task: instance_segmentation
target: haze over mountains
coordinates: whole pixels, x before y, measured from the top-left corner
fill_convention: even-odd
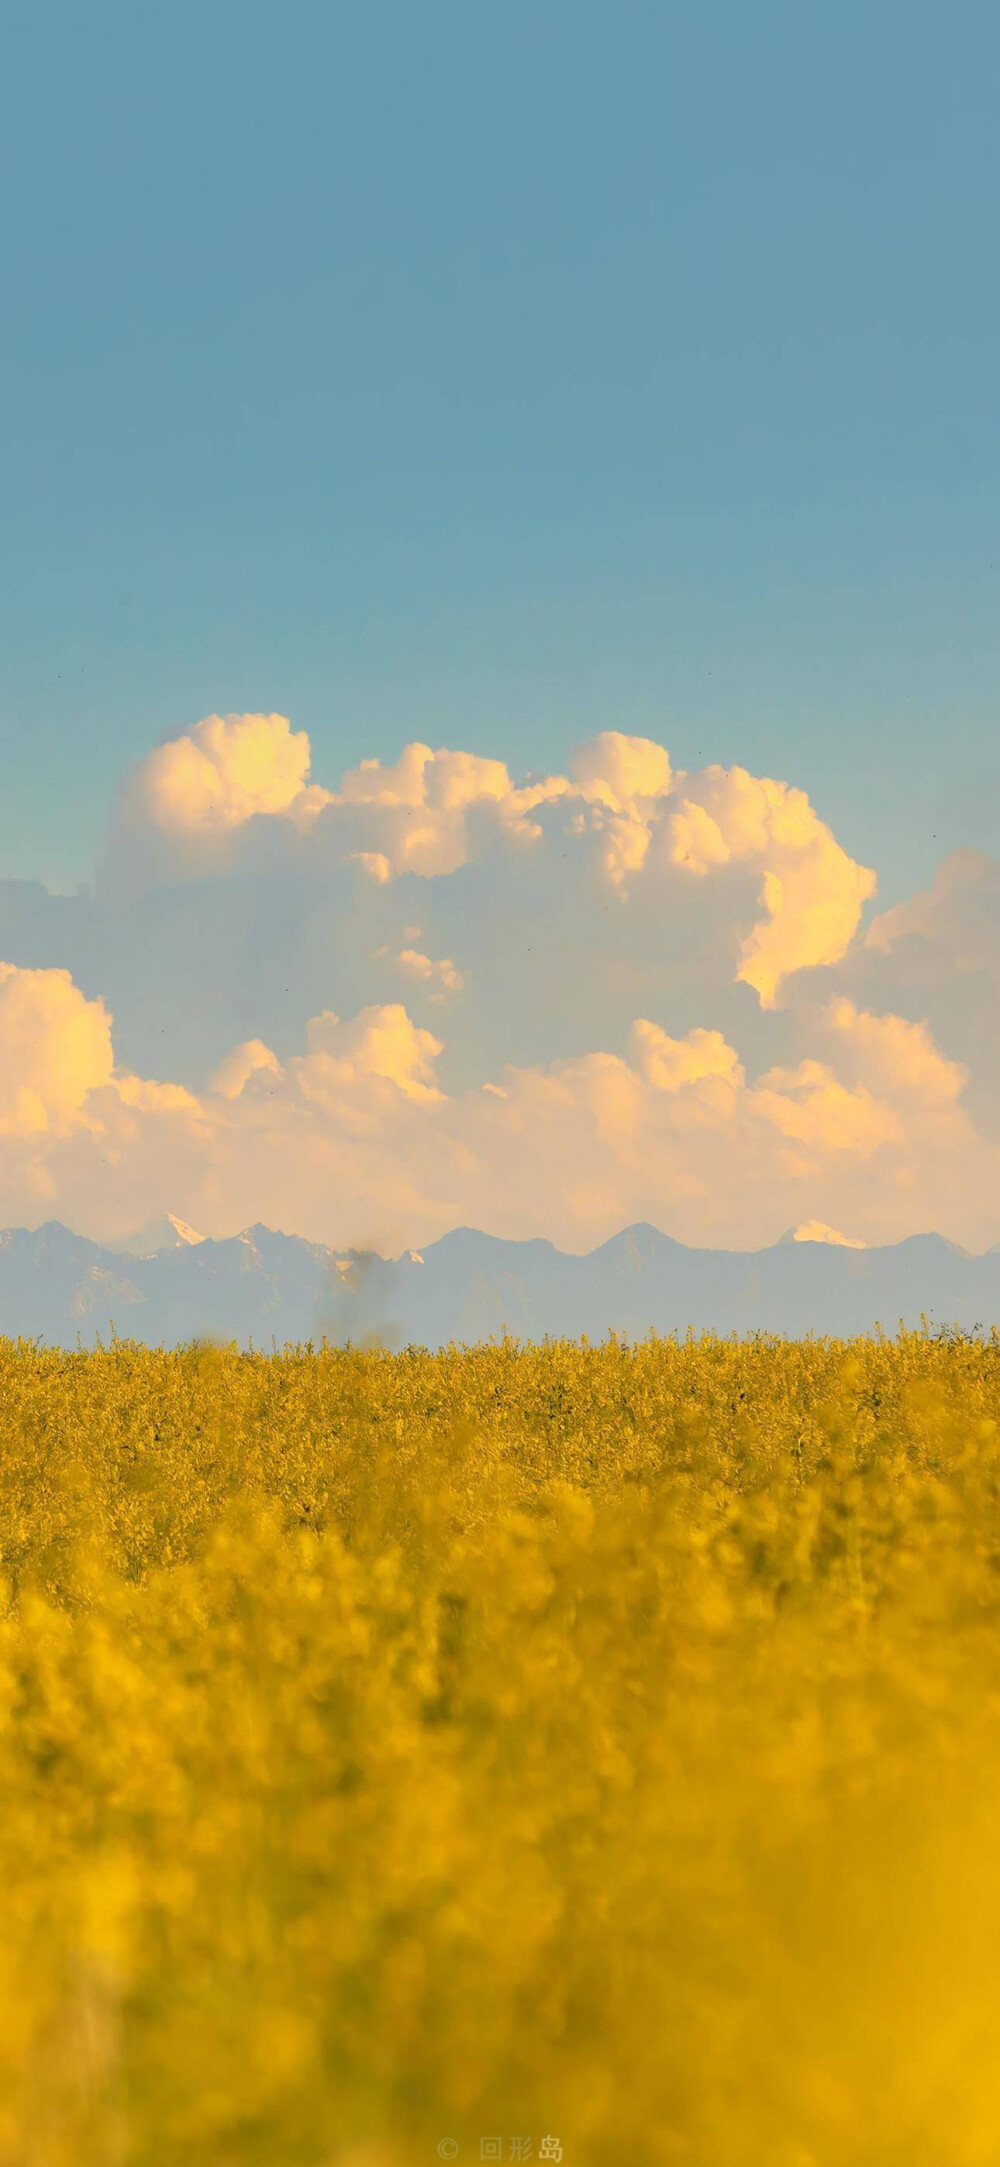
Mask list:
[[[521,1340],[680,1333],[687,1331],[847,1335],[921,1324],[987,1329],[1000,1322],[1000,1245],[976,1257],[937,1234],[922,1234],[883,1248],[863,1248],[812,1222],[766,1250],[743,1252],[687,1248],[648,1224],[630,1227],[584,1256],[565,1254],[545,1240],[511,1241],[463,1228],[395,1260],[332,1249],[258,1226],[227,1240],[210,1240],[169,1216],[112,1250],[52,1222],[34,1231],[15,1229],[0,1233],[0,1334],[72,1348],[117,1336],[165,1346],[208,1337],[263,1348],[306,1340],[402,1346],[481,1342],[507,1333]]]

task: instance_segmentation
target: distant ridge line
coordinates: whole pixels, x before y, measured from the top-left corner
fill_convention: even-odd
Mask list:
[[[439,1346],[487,1341],[507,1334],[520,1340],[684,1333],[688,1328],[719,1333],[850,1336],[904,1325],[988,1330],[1000,1325],[1000,1244],[977,1256],[931,1231],[874,1247],[851,1246],[831,1228],[817,1241],[796,1230],[758,1251],[691,1248],[647,1223],[626,1227],[584,1255],[559,1250],[543,1236],[514,1241],[462,1226],[395,1259],[305,1240],[258,1224],[215,1240],[169,1215],[152,1228],[170,1226],[171,1240],[153,1251],[142,1246],[152,1227],[126,1242],[104,1247],[57,1222],[0,1232],[0,1335],[30,1337],[54,1346],[91,1345],[113,1334],[163,1346],[208,1336],[259,1347],[314,1341]]]

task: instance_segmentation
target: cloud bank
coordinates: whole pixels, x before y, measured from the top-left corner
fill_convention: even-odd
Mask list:
[[[877,1242],[933,1225],[976,1248],[1000,1237],[1000,1148],[991,1115],[997,1070],[997,1000],[984,1021],[977,997],[997,969],[998,873],[985,859],[946,860],[930,893],[864,922],[876,875],[850,858],[799,788],[737,768],[680,773],[658,743],[607,731],[578,748],[563,774],[513,780],[503,762],[415,743],[391,765],[365,759],[329,790],[312,779],[309,740],[280,715],[211,716],[154,750],[121,785],[93,895],[61,900],[15,883],[0,891],[0,1221],[31,1224],[51,1215],[106,1240],[170,1210],[209,1234],[228,1234],[257,1219],[326,1242],[415,1247],[459,1223],[586,1248],[630,1219],[649,1218],[686,1241],[757,1247],[796,1222]]]

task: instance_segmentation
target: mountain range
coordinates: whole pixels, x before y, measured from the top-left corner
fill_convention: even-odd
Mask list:
[[[631,1226],[584,1256],[561,1252],[545,1239],[513,1241],[462,1228],[395,1260],[322,1246],[257,1225],[230,1239],[211,1240],[169,1217],[114,1248],[100,1246],[57,1223],[0,1233],[0,1335],[71,1348],[117,1337],[161,1346],[207,1338],[267,1349],[293,1342],[437,1346],[486,1341],[506,1333],[520,1340],[686,1332],[850,1335],[917,1325],[987,1329],[1000,1322],[1000,1245],[976,1257],[933,1232],[873,1249],[791,1233],[772,1247],[748,1252],[689,1248],[648,1225]]]

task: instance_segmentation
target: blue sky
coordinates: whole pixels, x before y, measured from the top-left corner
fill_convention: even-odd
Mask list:
[[[26,10],[7,35],[3,130],[4,266],[0,867],[67,887],[91,874],[111,789],[125,766],[211,711],[280,710],[309,733],[320,777],[419,737],[505,758],[515,772],[557,767],[580,739],[606,727],[660,738],[682,766],[733,760],[804,785],[849,852],[878,868],[884,902],[926,883],[947,848],[995,846],[1000,302],[995,274],[997,14],[985,6],[664,6],[387,4],[362,8],[221,6]]]

